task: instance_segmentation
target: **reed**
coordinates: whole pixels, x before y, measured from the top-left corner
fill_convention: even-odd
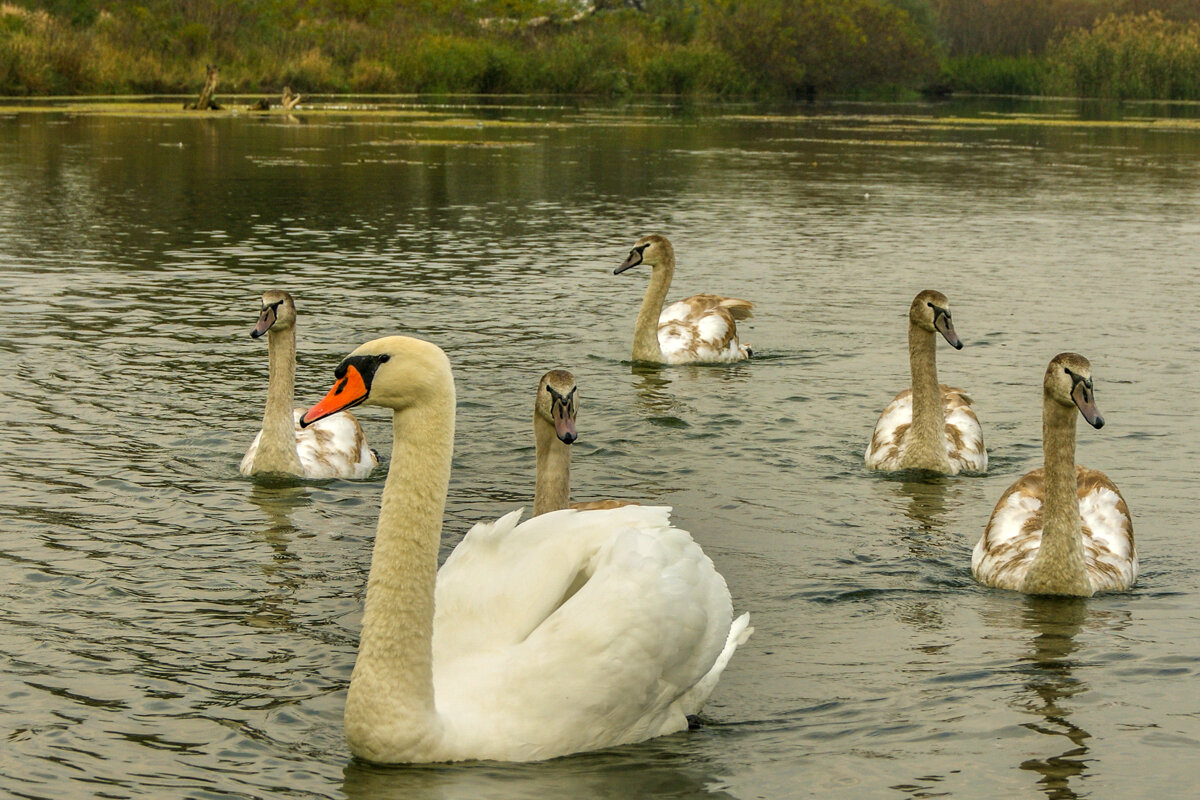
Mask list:
[[[1064,92],[1087,96],[1123,99],[1159,99],[1200,100],[1200,21],[1171,21],[1156,12],[1136,15],[1111,15],[1099,21],[1090,30],[1070,32],[1052,47],[1050,54],[1056,71],[1056,88]]]

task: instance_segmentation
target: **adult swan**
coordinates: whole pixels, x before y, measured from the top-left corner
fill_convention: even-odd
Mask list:
[[[363,402],[393,409],[393,455],[384,491],[368,582],[359,650],[349,687],[344,720],[346,738],[354,755],[376,763],[402,763],[483,759],[529,761],[635,742],[687,728],[687,715],[698,712],[737,647],[750,633],[747,614],[734,621],[727,585],[688,533],[668,525],[668,508],[632,506],[601,511],[555,511],[518,524],[519,510],[493,523],[475,525],[438,571],[437,557],[453,448],[455,389],[448,358],[435,344],[397,335],[363,344],[335,369],[335,387],[301,418],[304,425]]]

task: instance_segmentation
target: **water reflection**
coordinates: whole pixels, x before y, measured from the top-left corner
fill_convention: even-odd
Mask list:
[[[444,798],[486,797],[490,800],[506,800],[510,798],[579,798],[625,800],[632,797],[692,798],[731,798],[715,777],[694,774],[675,766],[679,761],[673,753],[657,753],[660,748],[641,745],[634,764],[627,749],[611,754],[586,754],[530,764],[481,763],[384,768],[353,761],[345,769],[342,790],[350,800],[440,800]],[[661,763],[651,762],[646,755],[661,757]]]
[[[633,388],[636,394],[639,408],[653,415],[672,415],[678,410],[679,404],[675,396],[668,391],[672,381],[666,368],[660,365],[641,363],[636,363],[631,366],[630,371],[633,378]]]
[[[267,628],[292,629],[294,625],[291,606],[295,593],[301,586],[299,556],[290,550],[290,541],[299,532],[291,520],[294,512],[311,504],[311,495],[308,487],[289,479],[264,480],[256,479],[248,498],[265,514],[267,525],[254,534],[271,548],[272,554],[270,559],[259,564],[266,588],[247,611],[245,622],[252,627]]]
[[[919,539],[908,537],[915,544],[920,542],[940,544],[946,541],[945,519],[949,509],[958,507],[961,489],[943,476],[931,477],[921,481],[914,475],[906,474],[901,482],[895,483],[895,493],[903,502],[902,512],[916,523],[916,528],[909,531],[926,535]]]
[[[917,525],[904,527],[899,533],[900,539],[912,558],[921,564],[921,575],[929,580],[945,573],[949,569],[947,549],[956,535],[947,532],[945,523],[949,482],[941,477],[926,482],[910,478],[894,484],[896,495],[903,500],[903,513]],[[896,606],[897,619],[919,630],[930,631],[943,629],[946,624],[944,609],[946,596],[940,591],[916,593],[898,600]],[[931,652],[923,646],[917,648],[923,652]]]
[[[1025,659],[1028,678],[1024,685],[1025,692],[1017,704],[1040,720],[1024,723],[1024,727],[1052,738],[1045,741],[1049,749],[1062,751],[1057,754],[1021,762],[1021,769],[1039,773],[1038,787],[1050,800],[1069,800],[1080,796],[1070,785],[1072,778],[1080,779],[1095,771],[1094,760],[1087,757],[1089,749],[1086,743],[1092,736],[1071,719],[1070,699],[1086,691],[1088,687],[1074,672],[1077,662],[1071,657],[1079,647],[1076,637],[1089,619],[1088,601],[1078,598],[1028,597],[1022,613],[1021,623],[1035,634],[1031,642],[1031,653]]]

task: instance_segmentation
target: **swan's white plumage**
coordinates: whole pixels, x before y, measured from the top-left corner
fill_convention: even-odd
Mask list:
[[[297,408],[293,411],[296,450],[306,479],[366,478],[378,464],[377,456],[367,443],[365,436],[356,418],[348,411],[322,419],[306,428],[300,428],[299,421],[304,409]],[[249,447],[240,465],[240,474],[250,475],[262,435],[261,429]]]
[[[973,550],[972,573],[982,584],[1021,592],[1025,577],[1040,548],[1043,530],[1044,469],[1037,469],[1025,475],[1011,486],[999,500],[981,538]],[[1128,507],[1114,483],[1101,472],[1076,465],[1076,480],[1086,574],[1093,593],[1127,589],[1136,581],[1139,566],[1134,543],[1132,521]]]
[[[736,320],[750,318],[752,305],[747,301],[705,294],[686,298],[664,308],[659,319],[658,336],[665,363],[676,364],[699,362],[708,363],[734,362],[746,359],[751,355],[751,346],[740,344],[736,329]]]
[[[518,525],[519,511],[471,530],[439,570],[436,592],[433,647],[435,694],[447,741],[454,740],[463,757],[532,760],[632,742],[686,728],[686,716],[698,712],[738,644],[748,638],[747,615],[734,623],[727,585],[688,533],[670,526],[667,507],[628,506],[611,510],[550,512]]]
[[[724,581],[688,533],[670,526],[667,509],[636,506],[594,511],[553,510],[518,525],[519,512],[471,529],[438,571],[437,557],[451,472],[456,401],[450,362],[436,345],[397,335],[360,345],[335,371],[338,383],[303,419],[316,420],[359,402],[393,410],[393,453],[374,543],[357,658],[347,692],[344,722],[347,741],[355,756],[379,763],[410,763],[480,759],[530,761],[623,744],[682,729],[708,695],[735,648],[750,633],[745,618],[732,622],[732,604]]]
[[[973,400],[964,390],[940,384],[945,421],[944,440],[953,475],[959,472],[986,472],[988,460],[981,426],[973,408]],[[899,393],[880,415],[865,454],[865,465],[871,469],[895,471],[901,469],[907,442],[906,435],[912,425],[913,403],[912,389],[907,389]]]

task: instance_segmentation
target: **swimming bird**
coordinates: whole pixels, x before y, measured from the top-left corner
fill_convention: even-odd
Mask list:
[[[365,435],[356,419],[349,413],[328,418],[319,425],[302,430],[298,422],[304,409],[292,408],[296,365],[295,312],[294,300],[287,292],[275,290],[262,294],[260,319],[251,334],[251,338],[268,337],[269,373],[267,399],[261,431],[254,438],[238,469],[243,476],[264,473],[287,474],[310,479],[366,477],[378,463],[377,455],[368,446]]]
[[[673,248],[665,237],[655,234],[638,239],[626,260],[613,273],[619,274],[643,263],[652,267],[651,278],[635,326],[632,361],[674,364],[741,361],[751,356],[751,346],[739,343],[735,322],[752,317],[753,302],[710,294],[694,295],[662,308],[676,267]]]
[[[577,439],[578,388],[573,373],[563,369],[547,371],[540,379],[535,399],[533,421],[536,449],[536,473],[533,515],[537,516],[547,512],[569,507],[579,510],[614,508],[629,505],[633,501],[609,500],[570,503],[570,476],[571,446]]]
[[[1075,353],[1061,353],[1050,362],[1043,379],[1043,439],[1044,467],[1030,472],[1011,485],[1000,498],[972,555],[972,573],[982,584],[1029,594],[1090,596],[1098,592],[1125,590],[1134,584],[1139,570],[1130,511],[1118,488],[1103,472],[1075,465],[1076,411],[1097,430],[1105,424],[1095,402],[1091,365],[1087,359]]]
[[[908,344],[912,387],[899,393],[880,415],[865,454],[865,465],[871,469],[888,471],[918,469],[952,475],[961,471],[984,472],[987,467],[987,456],[980,424],[973,407],[973,400],[964,390],[938,383],[936,367],[936,334],[940,333],[955,350],[963,346],[954,328],[947,298],[939,292],[926,289],[915,297],[909,309]]]
[[[737,646],[749,636],[748,614],[734,620],[727,585],[689,534],[669,524],[669,508],[636,506],[583,512],[568,509],[541,515],[519,524],[520,510],[470,530],[438,571],[438,549],[451,467],[455,418],[455,389],[450,364],[442,349],[419,339],[394,335],[362,344],[336,367],[334,388],[301,418],[305,426],[360,403],[393,410],[393,455],[384,490],[367,587],[358,654],[348,689],[344,721],[346,739],[355,756],[374,763],[405,763],[482,759],[530,761],[630,743],[682,730],[708,697]]]

